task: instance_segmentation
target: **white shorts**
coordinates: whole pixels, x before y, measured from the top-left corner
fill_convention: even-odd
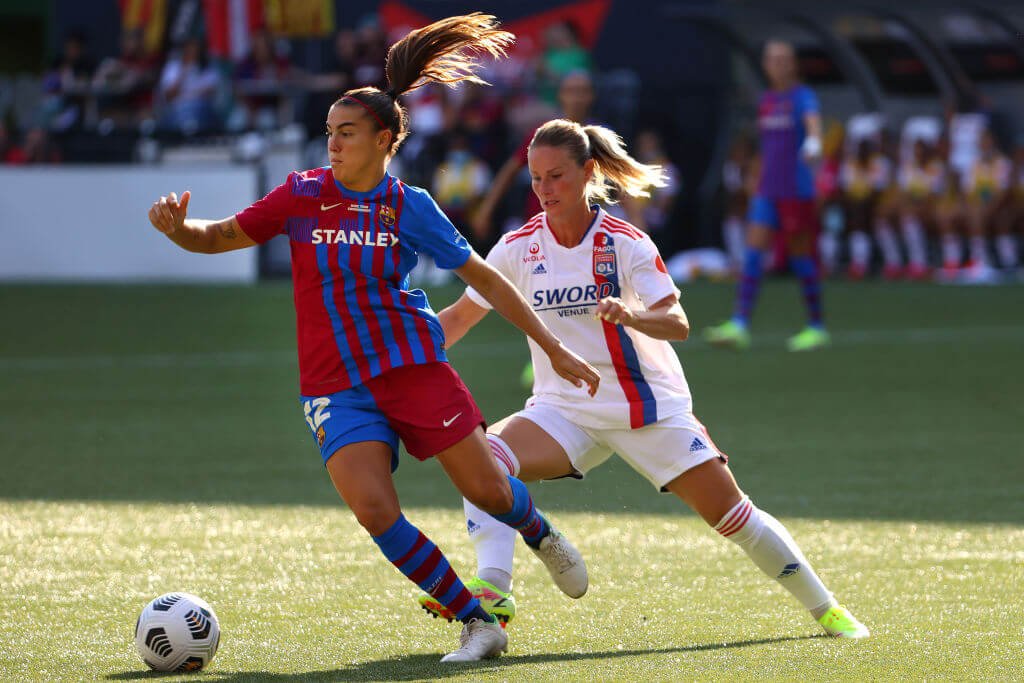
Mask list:
[[[570,420],[563,409],[531,400],[524,409],[515,414],[536,424],[562,446],[577,473],[582,475],[606,461],[615,452],[660,491],[665,491],[665,486],[684,472],[713,458],[728,462],[728,457],[715,446],[703,424],[690,412],[665,418],[653,424],[636,429],[595,429],[579,426]]]

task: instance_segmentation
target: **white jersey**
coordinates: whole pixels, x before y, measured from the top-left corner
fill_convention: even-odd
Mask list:
[[[550,330],[572,350],[596,367],[603,375],[596,397],[590,398],[586,387],[576,388],[555,373],[545,353],[530,339],[529,343],[535,375],[533,402],[542,402],[560,409],[578,425],[604,429],[622,428],[635,429],[691,410],[691,397],[678,356],[667,341],[657,340],[635,330],[595,319],[596,304],[605,297],[620,297],[629,308],[641,310],[667,297],[680,295],[650,237],[623,220],[614,218],[598,207],[596,217],[579,245],[567,248],[558,243],[547,223],[545,214],[538,214],[521,228],[502,237],[486,259],[518,288]],[[486,308],[492,307],[471,287],[466,292],[475,303]]]

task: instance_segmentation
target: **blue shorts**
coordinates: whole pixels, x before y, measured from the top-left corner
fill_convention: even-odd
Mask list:
[[[367,441],[379,441],[389,445],[392,451],[392,472],[398,467],[399,439],[403,442],[410,455],[419,460],[428,459],[461,441],[478,428],[487,426],[479,409],[463,382],[446,361],[397,367],[370,379],[361,385],[319,397],[300,396],[306,420],[325,464],[336,451],[346,445]]]
[[[377,405],[375,398],[367,386],[361,385],[321,397],[300,396],[305,418],[319,449],[324,463],[340,448],[349,444],[367,441],[380,441],[389,445],[392,451],[392,472],[398,468],[399,436]]]
[[[781,230],[786,234],[815,230],[818,222],[816,201],[812,198],[771,198],[758,194],[752,198],[748,214],[748,222],[765,225],[773,230]]]

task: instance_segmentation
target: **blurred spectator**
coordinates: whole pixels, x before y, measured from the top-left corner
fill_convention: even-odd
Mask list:
[[[432,187],[432,194],[440,206],[460,231],[468,234],[476,250],[486,253],[492,245],[482,243],[475,239],[474,235],[466,230],[469,216],[482,199],[491,180],[491,173],[487,165],[474,155],[470,147],[468,134],[464,129],[458,128],[448,135],[449,146],[446,156],[434,173]]]
[[[62,158],[59,149],[51,139],[46,129],[37,125],[26,132],[22,148],[23,160],[18,163],[31,164],[52,164],[61,162]]]
[[[283,100],[287,95],[284,88],[291,75],[291,65],[288,59],[276,51],[273,37],[265,28],[251,35],[250,52],[236,67],[234,74],[236,92],[240,98],[230,118],[228,127],[232,130],[258,129],[267,130],[279,127],[285,122],[280,120],[279,113]]]
[[[951,279],[957,276],[963,260],[961,233],[966,230],[965,201],[962,185],[962,176],[949,161],[950,146],[948,137],[943,136],[940,140],[937,150],[937,157],[946,164],[946,179],[944,183],[944,192],[936,207],[936,221],[941,240],[943,266],[939,273],[940,279]]]
[[[914,141],[910,158],[901,165],[898,176],[901,199],[900,221],[908,256],[907,276],[911,279],[923,279],[928,276],[926,234],[926,229],[936,225],[936,207],[941,201],[946,172],[945,165],[938,156],[936,150],[923,139]]]
[[[988,124],[988,118],[985,114],[963,106],[958,110],[948,112],[947,117],[950,149],[948,163],[963,178],[978,157],[981,136]]]
[[[501,166],[479,208],[471,220],[472,232],[478,240],[485,241],[494,237],[495,226],[492,224],[496,208],[505,195],[512,187],[517,177],[528,163],[527,154],[530,142],[536,129],[544,121],[539,121],[523,139],[515,153]],[[590,111],[594,101],[594,91],[592,78],[588,72],[577,71],[566,76],[559,87],[558,96],[562,117],[583,124],[593,123],[590,119]],[[540,204],[532,191],[528,191],[526,197],[525,210],[510,217],[509,222],[521,224],[524,220],[540,212]]]
[[[979,140],[979,154],[963,179],[964,192],[967,198],[966,215],[970,250],[969,277],[985,279],[990,275],[990,261],[988,251],[988,239],[995,231],[995,218],[1010,187],[1011,162],[998,148],[994,135],[989,129],[984,129]],[[1016,254],[1009,258],[1010,249],[1005,248],[1009,262],[1001,265],[1012,268],[1016,267]]]
[[[827,123],[823,139],[822,159],[815,172],[815,192],[819,207],[822,229],[819,239],[819,252],[825,274],[832,274],[837,270],[840,237],[844,231],[845,223],[840,177],[845,139],[845,128],[838,122],[833,120]],[[742,255],[743,243],[740,242],[738,254]]]
[[[1019,262],[1017,234],[1024,234],[1024,136],[1018,139],[1013,155],[1010,185],[1002,204],[996,224],[997,234],[997,248],[1002,266],[1008,270],[1017,268]]]
[[[746,133],[739,133],[733,141],[722,170],[722,180],[725,197],[725,204],[722,229],[724,246],[730,260],[730,267],[738,271],[742,261],[746,238],[746,220],[750,199],[756,190],[758,167],[757,151],[752,137]]]
[[[357,31],[357,49],[354,57],[353,76],[353,83],[350,87],[374,86],[382,89],[386,88],[386,81],[384,69],[388,47],[387,39],[375,15],[369,15],[361,21]]]
[[[182,46],[178,53],[167,61],[160,78],[157,95],[160,107],[158,128],[166,132],[183,133],[187,135],[209,131],[219,127],[215,104],[221,83],[219,74],[208,58],[205,47],[198,38],[190,38]]]
[[[504,104],[496,89],[470,82],[461,84],[463,98],[456,114],[457,123],[464,128],[471,149],[476,156],[484,160],[491,168],[495,168],[501,162],[507,135]]]
[[[41,106],[39,123],[56,130],[66,130],[81,122],[84,109],[84,98],[88,94],[89,86],[95,67],[95,62],[87,52],[85,33],[76,30],[71,32],[65,39],[61,53],[54,62],[51,69],[43,78],[43,89],[44,95]]]
[[[303,123],[308,137],[316,141],[324,130],[326,112],[342,93],[354,87],[356,62],[359,48],[357,35],[354,31],[345,29],[337,32],[333,44],[333,51],[329,59],[325,73],[312,75],[305,81],[308,92],[304,106]]]
[[[135,124],[148,117],[152,104],[152,89],[156,79],[156,66],[152,59],[145,53],[143,29],[125,30],[122,35],[120,55],[102,60],[92,80],[94,90],[99,98],[100,118],[109,119],[119,125]]]
[[[575,27],[568,20],[551,24],[547,29],[544,37],[545,45],[538,67],[538,77],[539,93],[542,99],[552,105],[556,104],[558,88],[566,76],[577,71],[590,72],[592,65],[590,56],[587,50],[580,45]]]
[[[859,280],[864,278],[870,268],[871,244],[868,234],[874,223],[878,200],[889,182],[889,169],[875,142],[869,138],[862,138],[853,151],[844,161],[840,173],[840,184],[843,194],[845,221],[849,237],[850,259],[848,274],[851,279]]]
[[[628,221],[645,232],[656,233],[665,228],[676,198],[681,190],[679,171],[664,151],[661,138],[655,130],[643,130],[637,136],[633,146],[635,158],[642,163],[660,165],[667,179],[665,187],[649,187],[650,197],[634,197],[627,195],[621,199]]]
[[[886,128],[882,128],[879,133],[880,144],[879,155],[880,162],[884,169],[884,184],[879,195],[873,219],[874,234],[883,256],[883,277],[890,280],[900,279],[904,275],[902,254],[894,226],[899,224],[901,196],[895,172],[897,167],[898,145],[896,137]]]
[[[23,149],[15,144],[15,142],[11,137],[7,124],[0,120],[0,162],[7,164],[21,164],[26,162],[26,157]]]

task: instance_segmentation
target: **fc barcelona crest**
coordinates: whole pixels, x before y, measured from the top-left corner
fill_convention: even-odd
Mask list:
[[[388,227],[394,226],[396,219],[396,215],[394,209],[391,207],[386,205],[382,205],[379,211],[379,219],[382,224]]]

